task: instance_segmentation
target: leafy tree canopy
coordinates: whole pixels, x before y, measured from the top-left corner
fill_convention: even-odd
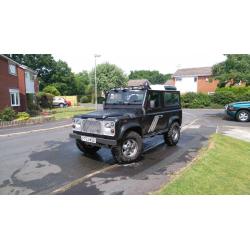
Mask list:
[[[82,72],[75,74],[75,81],[78,95],[90,94],[89,93],[89,89],[92,88],[88,85],[90,85],[90,77],[87,71],[82,71]]]
[[[43,90],[44,93],[49,93],[55,96],[60,96],[61,94],[55,86],[51,85],[47,85]]]
[[[245,84],[250,85],[250,55],[244,54],[227,54],[226,57],[227,57],[225,61],[220,63],[213,66],[213,73],[215,77],[219,80],[219,85],[220,87],[224,87],[227,82],[231,81],[232,83],[236,83],[241,81],[247,83]]]
[[[101,91],[107,91],[112,88],[117,87],[121,87],[126,85],[127,81],[128,80],[126,75],[124,73],[120,68],[113,64],[105,63],[97,65],[96,69],[97,81],[98,90]],[[91,78],[91,82],[94,83],[94,70],[92,70],[90,74]]]
[[[145,79],[149,80],[152,84],[160,84],[164,83],[168,80],[171,79],[171,74],[162,74],[158,71],[142,70],[138,70],[136,71],[131,71],[129,77],[129,79],[133,80],[138,79]]]

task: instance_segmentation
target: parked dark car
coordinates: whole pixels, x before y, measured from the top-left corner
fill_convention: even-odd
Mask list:
[[[107,94],[103,110],[97,111],[82,115],[75,116],[73,120],[73,133],[70,134],[71,137],[76,139],[76,145],[82,152],[89,153],[95,153],[103,146],[109,147],[116,161],[125,163],[129,163],[140,159],[143,151],[143,138],[150,137],[162,134],[167,145],[174,146],[178,143],[180,136],[180,127],[182,123],[182,111],[180,101],[180,93],[174,89],[166,90],[164,87],[160,90],[154,90],[149,86],[143,86],[141,87],[133,87],[114,89]]]
[[[242,122],[246,122],[250,121],[250,101],[246,101],[244,102],[239,102],[231,103],[225,106],[225,113],[230,117],[238,121]]]

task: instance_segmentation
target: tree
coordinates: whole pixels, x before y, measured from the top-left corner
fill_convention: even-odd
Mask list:
[[[77,74],[75,74],[75,80],[77,92],[77,95],[81,95],[88,94],[90,93],[86,93],[88,89],[88,85],[90,85],[90,80],[89,75],[87,71],[83,71]]]
[[[115,65],[114,64],[104,63],[105,64],[101,64],[97,65],[96,69],[97,75],[97,81],[98,91],[103,91],[105,92],[115,87],[122,87],[126,85],[127,81],[127,77],[121,69]],[[90,74],[91,78],[91,81],[94,85],[94,70],[92,70]]]
[[[50,85],[46,86],[43,90],[44,93],[49,93],[55,96],[60,96],[61,94],[56,87],[52,85]]]
[[[171,74],[162,74],[158,71],[142,70],[138,70],[136,71],[131,71],[129,77],[129,79],[133,80],[138,79],[145,79],[149,80],[152,84],[160,84],[164,83],[168,80],[171,79]]]
[[[56,65],[53,71],[53,73],[51,77],[51,81],[52,83],[56,83],[56,88],[64,95],[75,95],[77,94],[77,90],[76,85],[74,73],[71,70],[67,63],[61,60],[60,60],[56,62]],[[64,86],[59,86],[61,84]]]
[[[224,87],[226,83],[230,82],[233,84],[241,81],[246,83],[246,85],[250,85],[250,55],[240,54],[226,54],[226,58],[227,57],[225,61],[220,63],[213,66],[213,74],[215,78],[219,80],[219,87]]]

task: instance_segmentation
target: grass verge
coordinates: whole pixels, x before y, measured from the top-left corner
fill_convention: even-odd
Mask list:
[[[76,107],[68,107],[66,108],[57,108],[52,110],[53,115],[54,115],[56,120],[65,119],[71,118],[76,115],[87,113],[94,110],[92,108]]]
[[[175,195],[182,194],[192,195],[205,194],[250,194],[250,143],[218,134],[215,134],[211,139],[208,147],[202,150],[199,156],[192,164],[175,176],[171,182],[160,190],[158,194],[171,194]]]

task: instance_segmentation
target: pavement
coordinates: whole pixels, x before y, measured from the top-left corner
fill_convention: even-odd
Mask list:
[[[247,141],[250,136],[249,123],[239,123],[235,121],[224,119],[224,115],[223,110],[191,110],[185,109],[183,112],[183,122],[180,143],[175,147],[169,147],[164,144],[162,136],[153,137],[144,141],[145,150],[141,161],[136,163],[124,165],[119,165],[114,163],[110,150],[103,148],[94,156],[85,155],[77,149],[73,140],[68,137],[71,130],[71,120],[60,121],[37,125],[32,125],[20,128],[12,128],[0,129],[0,194],[147,194],[156,191],[170,180],[172,174],[186,166],[197,155],[200,148],[206,145],[211,134],[218,132],[235,137],[239,136],[237,130],[241,131],[241,137]]]

